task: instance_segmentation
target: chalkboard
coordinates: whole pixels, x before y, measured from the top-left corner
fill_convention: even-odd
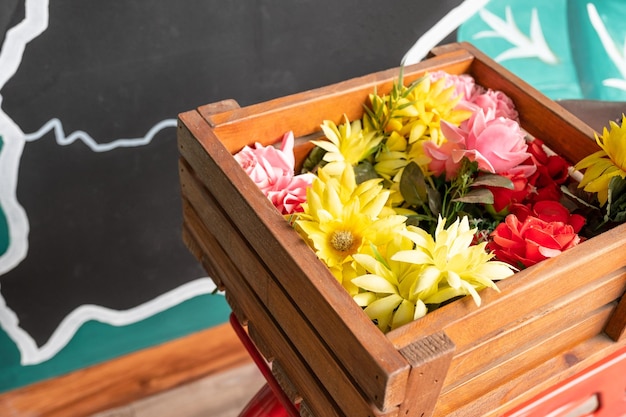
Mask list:
[[[211,102],[233,97],[243,106],[399,65],[404,54],[422,34],[462,1],[423,2],[404,0],[387,3],[372,1],[290,1],[266,0],[259,2],[213,1],[83,1],[5,0],[0,5],[0,91],[2,99],[0,113],[0,316],[0,392],[67,372],[227,321],[229,309],[221,295],[212,295],[215,286],[181,243],[175,120],[177,113]],[[438,32],[449,41],[454,39],[454,27]]]

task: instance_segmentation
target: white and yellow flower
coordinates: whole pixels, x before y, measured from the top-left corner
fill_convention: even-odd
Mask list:
[[[381,179],[369,180],[356,185],[353,168],[345,164],[341,176],[329,175],[327,167],[319,168],[317,177],[307,192],[307,201],[303,206],[304,211],[295,222],[296,227],[315,251],[317,255],[333,272],[340,282],[344,282],[342,276],[338,276],[344,268],[343,264],[353,260],[353,256],[371,245],[381,246],[392,240],[395,235],[404,228],[406,218],[395,214],[386,204],[389,197],[389,191],[382,188]]]
[[[579,186],[588,192],[597,193],[598,200],[601,206],[605,205],[608,199],[608,191],[611,178],[615,176],[619,176],[624,179],[626,178],[626,116],[623,115],[621,126],[613,121],[610,122],[610,129],[604,128],[601,138],[596,133],[596,141],[602,149],[586,157],[576,164],[575,169],[585,170],[584,174]]]
[[[350,122],[344,114],[345,123],[338,126],[333,122],[329,120],[324,121],[321,128],[328,140],[316,140],[310,141],[326,151],[323,158],[327,163],[327,170],[334,175],[339,175],[343,169],[343,163],[354,166],[376,152],[383,139],[383,135],[377,131],[363,129],[360,120]]]

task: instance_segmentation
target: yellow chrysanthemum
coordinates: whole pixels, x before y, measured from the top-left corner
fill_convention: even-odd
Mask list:
[[[476,229],[470,228],[468,219],[465,215],[462,219],[457,218],[455,222],[445,229],[445,219],[439,218],[434,237],[418,227],[408,226],[404,235],[414,242],[415,248],[411,250],[400,251],[391,257],[392,260],[405,262],[422,266],[421,272],[418,283],[413,290],[427,304],[437,304],[458,296],[471,295],[478,306],[481,302],[478,291],[487,287],[497,289],[494,281],[511,276],[514,272],[514,268],[504,262],[496,261],[491,261],[492,255],[486,251],[486,243],[472,245]]]
[[[330,175],[326,166],[318,170],[318,177],[314,179],[312,186],[307,191],[307,202],[303,204],[304,213],[295,222],[296,226],[319,257],[337,276],[342,264],[352,261],[352,256],[370,245],[378,246],[386,244],[403,228],[406,218],[395,214],[386,215],[392,212],[386,204],[389,196],[389,191],[384,189],[380,183],[382,179],[369,180],[357,185],[352,167],[345,164],[341,176]]]
[[[352,283],[360,289],[359,293],[352,296],[359,306],[364,307],[365,313],[373,320],[382,331],[386,332],[423,316],[427,313],[427,307],[413,288],[419,277],[421,266],[392,260],[388,258],[399,251],[412,249],[414,243],[399,234],[386,248],[386,257],[382,257],[379,252],[373,255],[365,254],[354,254],[354,260],[368,273],[352,279]]]
[[[339,174],[342,168],[342,163],[346,163],[352,166],[354,166],[376,152],[384,136],[376,131],[363,129],[360,120],[356,120],[351,123],[344,114],[345,122],[338,127],[335,123],[329,120],[324,121],[321,128],[328,140],[315,140],[310,141],[327,152],[323,158],[329,165],[328,170],[335,175]]]
[[[380,152],[376,155],[374,169],[381,177],[390,182],[396,177],[401,170],[403,168],[407,165],[408,161],[407,149],[408,145],[407,140],[402,136],[396,132],[392,132],[386,141]]]
[[[610,129],[604,128],[601,138],[596,133],[596,142],[603,149],[590,155],[583,159],[575,165],[576,169],[585,170],[584,174],[579,186],[588,192],[597,193],[598,200],[602,207],[605,205],[608,199],[608,189],[611,178],[615,176],[626,178],[626,116],[623,115],[621,126],[611,120],[610,125]]]
[[[445,120],[452,124],[457,125],[471,116],[471,111],[456,108],[462,96],[456,94],[454,86],[446,87],[444,77],[432,82],[429,76],[424,76],[413,88],[401,87],[401,96],[394,104],[394,109],[388,109],[389,97],[385,95],[381,97],[374,94],[369,96],[373,107],[377,108],[381,107],[385,110],[379,112],[387,118],[384,130],[389,133],[395,131],[407,138],[410,144],[414,143],[420,140],[430,140],[440,145],[444,139],[440,129],[440,121]],[[374,125],[378,124],[368,120],[367,125]],[[365,119],[370,118],[367,114]]]

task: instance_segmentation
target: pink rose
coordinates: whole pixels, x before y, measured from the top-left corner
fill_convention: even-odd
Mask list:
[[[439,146],[432,141],[428,141],[423,144],[424,153],[430,158],[428,168],[431,173],[436,176],[446,175],[446,181],[452,180],[457,174],[461,166],[460,161],[454,161],[452,157],[453,152],[461,151],[462,149],[458,143],[452,141],[448,141]]]
[[[580,237],[576,233],[571,225],[560,222],[548,222],[533,216],[529,216],[522,222],[513,214],[509,214],[504,222],[500,223],[492,233],[490,241],[486,247],[493,252],[498,260],[508,263],[516,267],[528,267],[548,258],[554,257],[566,250],[577,245],[580,241]]]
[[[488,89],[480,94],[473,96],[470,101],[483,110],[485,114],[493,114],[494,117],[502,117],[514,120],[519,122],[519,115],[512,100],[505,94],[503,92],[490,89]]]
[[[253,147],[246,146],[241,151],[234,155],[235,159],[259,188],[284,215],[302,211],[301,204],[306,201],[306,188],[311,185],[314,175],[310,174],[294,175],[295,158],[293,153],[294,141],[293,132],[288,132],[283,136],[280,149],[270,146],[264,146],[258,143]]]
[[[463,100],[470,101],[473,96],[478,92],[482,91],[482,87],[476,85],[473,77],[467,74],[462,74],[458,75],[450,74],[444,71],[436,71],[429,74],[431,81],[434,82],[444,77],[445,81],[444,87],[448,88],[454,86],[457,95],[461,95]]]
[[[526,176],[531,175],[537,168],[533,165],[520,165],[530,157],[523,134],[518,123],[512,120],[500,117],[488,120],[482,110],[478,110],[472,116],[464,128],[460,128],[444,121],[440,122],[442,131],[447,140],[462,144],[461,149],[452,152],[452,157],[455,162],[461,161],[463,157],[467,157],[470,161],[476,161],[480,170],[493,173],[504,173],[515,174],[521,172]]]

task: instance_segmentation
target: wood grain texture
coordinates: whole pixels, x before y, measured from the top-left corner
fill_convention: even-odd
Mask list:
[[[328,346],[325,350],[336,356],[351,378],[356,378],[370,400],[381,410],[391,410],[401,402],[409,367],[404,359],[377,329],[312,252],[239,166],[225,148],[207,131],[202,119],[197,113],[191,112],[180,116],[184,128],[179,130],[179,140],[181,155],[201,183],[228,215],[228,219],[223,222],[212,221],[217,212],[207,213],[207,224],[218,228],[230,223],[245,240],[245,244],[229,240],[226,236],[238,236],[221,231],[214,235],[223,239],[222,244],[233,245],[227,251],[239,268],[249,267],[250,260],[259,257],[266,268],[252,268],[245,276],[254,277],[255,292],[264,305],[276,308],[288,305],[270,300],[284,291],[288,299],[308,300],[297,313],[302,322],[313,328]],[[295,315],[276,315],[277,320],[295,320]],[[276,285],[280,291],[267,291],[264,285]],[[351,346],[367,346],[367,348],[355,350]],[[195,207],[199,210],[207,210],[200,204]],[[323,365],[326,361],[310,362]],[[322,329],[332,329],[332,335]],[[298,336],[294,334],[291,340],[298,340]],[[300,331],[299,327],[287,326]]]
[[[265,380],[254,364],[250,363],[209,376],[162,393],[138,400],[126,405],[95,414],[89,417],[198,417],[202,416],[211,417],[237,417],[265,384]]]
[[[82,417],[125,404],[184,384],[211,375],[251,362],[250,358],[232,329],[227,323],[189,336],[131,354],[59,377],[44,381],[0,395],[0,415],[4,417]]]
[[[615,341],[620,341],[626,338],[626,295],[623,295],[617,307],[612,315],[608,321],[606,326],[604,330],[606,334],[610,337]]]
[[[455,349],[454,344],[444,332],[427,336],[405,347],[399,351],[407,358],[412,367],[407,387],[406,400],[401,404],[400,415],[428,416],[432,415],[438,401]]]
[[[232,273],[224,274],[222,280],[235,305],[248,320],[252,336],[268,359],[274,356],[273,352],[282,351],[282,355],[288,355],[292,358],[287,361],[281,361],[282,366],[293,372],[299,372],[301,376],[295,384],[297,390],[315,406],[329,401],[329,392],[335,393],[338,405],[347,415],[366,415],[374,413],[340,363],[311,330],[307,323],[299,319],[299,313],[277,285],[268,278],[264,265],[251,255],[236,265],[228,268]],[[247,246],[245,241],[229,223],[224,214],[209,194],[200,192],[201,185],[192,176],[189,169],[185,169],[182,162],[181,179],[185,184],[189,200],[185,200],[183,215],[189,224],[193,225],[191,233],[200,246],[213,240],[204,238],[207,234],[216,238],[225,253],[232,255],[246,250]],[[314,370],[293,368],[300,362],[319,364]],[[324,381],[323,386],[325,392],[312,390],[311,387],[317,387],[319,379]],[[266,304],[270,310],[262,307],[261,296],[273,300]],[[227,256],[221,260],[224,265],[232,264]],[[202,217],[212,219],[210,223],[201,221]],[[289,339],[284,335],[288,330],[293,337]],[[316,414],[321,416],[323,411],[317,410]],[[215,250],[212,246],[204,250]]]

